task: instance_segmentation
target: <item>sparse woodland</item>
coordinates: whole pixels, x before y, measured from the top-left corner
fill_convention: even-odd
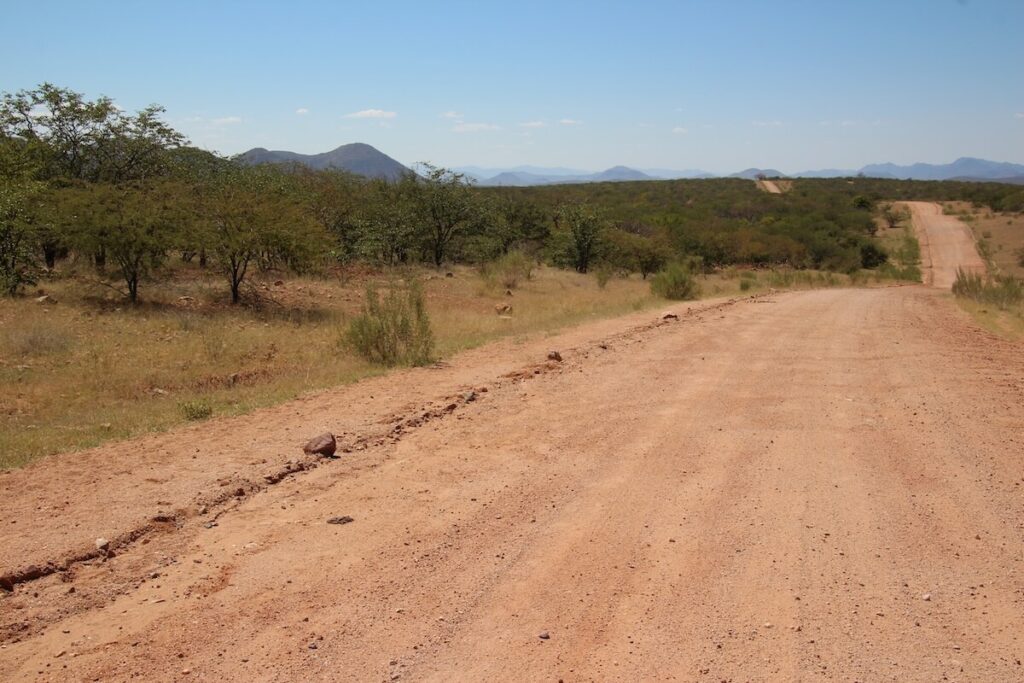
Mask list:
[[[4,95],[0,111],[0,287],[12,295],[44,278],[60,276],[63,262],[90,263],[95,277],[136,303],[174,258],[221,275],[226,297],[240,303],[247,278],[257,270],[316,272],[361,261],[380,265],[485,263],[517,250],[535,260],[584,273],[596,269],[649,276],[674,261],[707,271],[732,265],[773,266],[851,273],[884,265],[888,256],[873,239],[881,199],[963,199],[1006,211],[1024,210],[1024,188],[994,184],[894,181],[867,178],[795,181],[792,192],[771,197],[743,179],[611,183],[520,188],[475,188],[457,173],[427,165],[398,182],[366,179],[341,172],[282,166],[247,166],[189,147],[183,136],[165,123],[158,105],[132,114],[119,110],[109,98],[90,100],[75,92],[45,84],[35,90]]]

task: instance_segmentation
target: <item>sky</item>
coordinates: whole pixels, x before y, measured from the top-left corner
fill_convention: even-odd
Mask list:
[[[963,155],[1024,164],[1024,0],[818,0],[534,1],[247,2],[216,1],[48,2],[43,6],[18,0],[0,0],[0,17],[8,29],[0,46],[0,91],[11,92],[50,82],[94,97],[105,94],[130,111],[156,102],[166,108],[166,119],[200,147],[228,155],[259,147],[317,154],[351,142],[365,142],[406,164],[425,161],[444,166],[510,167],[524,164],[598,170],[621,164],[637,168],[695,169],[725,174],[750,167],[775,168],[787,173],[824,168],[854,169],[874,162],[947,163]]]

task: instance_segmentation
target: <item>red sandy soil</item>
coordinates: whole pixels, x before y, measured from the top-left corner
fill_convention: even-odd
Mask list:
[[[161,435],[49,458],[0,477],[0,574],[11,589],[0,596],[0,680],[107,681],[799,680],[1024,681],[1024,346],[985,333],[934,288],[907,287],[807,291],[671,307],[679,320],[644,314],[587,325],[550,338],[497,343],[461,355],[440,367],[401,371],[234,419],[220,419]],[[304,439],[329,429],[340,436],[340,459],[317,460],[300,452]],[[109,555],[95,549],[98,536],[111,540]]]

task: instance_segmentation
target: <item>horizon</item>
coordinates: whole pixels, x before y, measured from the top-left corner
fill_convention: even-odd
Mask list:
[[[257,147],[315,155],[355,141],[369,144],[407,166],[424,161],[455,168],[568,167],[598,171],[620,165],[638,169],[696,169],[722,175],[750,168],[773,168],[788,174],[828,168],[857,169],[873,163],[949,163],[961,156],[1024,163],[1024,84],[1019,77],[1024,47],[1015,34],[1024,21],[1024,3],[996,0],[886,3],[875,0],[847,5],[736,2],[712,4],[654,2],[645,5],[523,2],[511,9],[456,2],[442,10],[406,2],[385,8],[305,2],[299,8],[235,2],[209,7],[193,1],[166,7],[110,2],[82,14],[75,4],[59,2],[49,22],[46,45],[27,30],[9,38],[0,48],[7,69],[0,90],[14,92],[48,81],[94,98],[105,94],[130,111],[155,103],[167,107],[166,120],[198,147],[230,156]],[[36,20],[32,8],[18,5],[5,11],[12,26]]]

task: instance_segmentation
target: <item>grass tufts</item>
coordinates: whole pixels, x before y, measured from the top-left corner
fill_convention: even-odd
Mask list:
[[[427,364],[433,360],[434,341],[421,287],[414,281],[404,287],[396,286],[390,288],[383,298],[372,285],[367,287],[363,312],[352,320],[344,334],[344,344],[368,361],[389,367],[399,365],[419,366]]]

